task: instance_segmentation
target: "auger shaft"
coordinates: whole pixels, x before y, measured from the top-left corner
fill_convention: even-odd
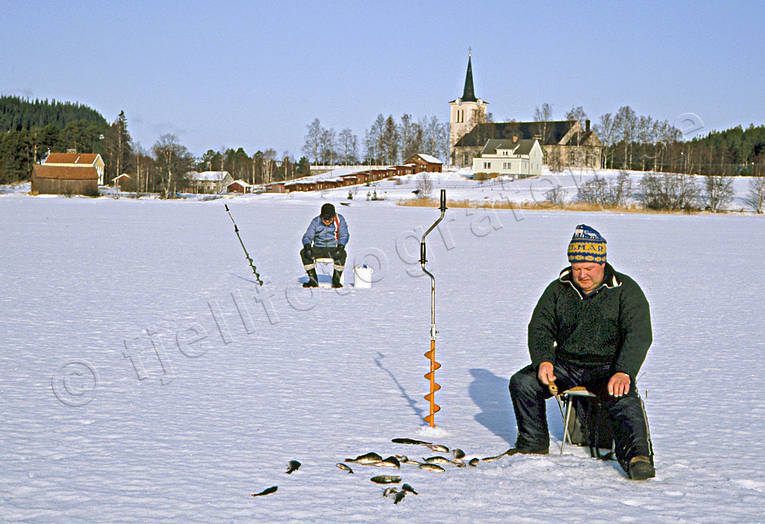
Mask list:
[[[435,392],[442,388],[435,381],[435,371],[442,366],[435,359],[435,339],[437,333],[435,315],[435,276],[425,268],[426,260],[426,248],[425,239],[430,232],[437,226],[444,217],[446,209],[446,192],[443,188],[440,193],[440,207],[441,215],[422,236],[420,247],[420,251],[421,255],[420,260],[422,270],[431,278],[431,318],[430,341],[430,349],[424,356],[430,360],[430,371],[423,376],[429,380],[429,392],[424,398],[429,401],[429,415],[423,418],[433,429],[435,426],[434,415],[441,409],[435,402]]]
[[[234,230],[239,240],[241,246],[245,254],[247,260],[255,276],[257,283],[262,286],[263,282],[260,277],[257,271],[252,258],[250,256],[240,236],[238,227],[231,214],[227,204],[223,204],[234,226]]]

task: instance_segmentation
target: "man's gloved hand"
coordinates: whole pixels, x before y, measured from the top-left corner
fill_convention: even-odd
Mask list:
[[[334,252],[335,256],[335,257],[332,258],[339,258],[342,254],[344,250],[344,245],[342,244],[338,244],[336,247]]]
[[[312,253],[312,249],[311,244],[305,244],[304,247],[304,251],[305,255],[309,258],[313,258]]]

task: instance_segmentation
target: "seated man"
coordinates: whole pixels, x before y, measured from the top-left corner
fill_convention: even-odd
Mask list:
[[[344,248],[350,238],[346,222],[342,215],[336,214],[334,206],[326,202],[321,208],[320,215],[313,218],[302,238],[303,248],[300,253],[301,258],[308,276],[308,280],[302,287],[318,287],[318,278],[315,267],[315,258],[331,258],[335,261],[331,287],[338,288],[342,287],[341,280],[346,258],[346,252]]]
[[[595,229],[583,224],[577,227],[568,248],[568,257],[571,264],[545,290],[534,310],[528,329],[528,344],[532,363],[512,376],[509,387],[518,428],[517,444],[506,453],[548,453],[549,438],[544,401],[552,396],[547,386],[554,382],[561,392],[575,386],[584,386],[599,397],[613,423],[617,460],[632,480],[643,480],[655,476],[653,456],[645,410],[637,391],[635,380],[652,340],[649,305],[639,285],[628,276],[617,272],[606,261],[606,241]]]

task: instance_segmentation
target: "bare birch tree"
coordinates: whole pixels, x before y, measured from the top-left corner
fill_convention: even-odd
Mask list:
[[[553,110],[551,105],[547,103],[543,103],[541,107],[537,106],[534,113],[534,121],[537,122],[537,132],[540,136],[540,143],[543,145],[547,144],[551,130],[548,122],[552,120],[553,116]]]
[[[162,181],[163,198],[169,198],[177,192],[179,187],[183,188],[186,177],[186,173],[193,167],[193,158],[185,146],[179,144],[176,136],[172,134],[163,134],[154,145],[152,150]]]
[[[263,180],[262,184],[270,184],[273,180],[273,175],[275,166],[276,150],[269,148],[264,151],[262,156],[263,168],[262,166]]]
[[[603,144],[601,164],[604,168],[608,168],[609,151],[611,151],[611,159],[613,162],[613,155],[611,148],[613,147],[614,135],[614,120],[611,113],[606,113],[600,116],[599,123],[594,126],[595,131]]]
[[[356,162],[357,158],[358,139],[356,135],[355,136],[350,128],[344,128],[338,135],[337,145],[338,147],[338,152],[341,156],[344,164],[348,165]]]
[[[314,164],[318,164],[319,160],[321,137],[322,130],[320,122],[318,118],[315,118],[307,127],[307,132],[305,136],[305,141],[302,150],[306,156],[313,158]]]

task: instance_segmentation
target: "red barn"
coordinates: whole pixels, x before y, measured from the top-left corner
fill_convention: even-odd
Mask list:
[[[406,160],[405,164],[415,164],[415,173],[424,172],[442,172],[443,163],[437,158],[427,154],[419,153],[413,155]]]
[[[83,167],[37,164],[33,168],[31,180],[31,193],[36,194],[53,194],[98,196],[98,189],[99,175],[95,167]]]

